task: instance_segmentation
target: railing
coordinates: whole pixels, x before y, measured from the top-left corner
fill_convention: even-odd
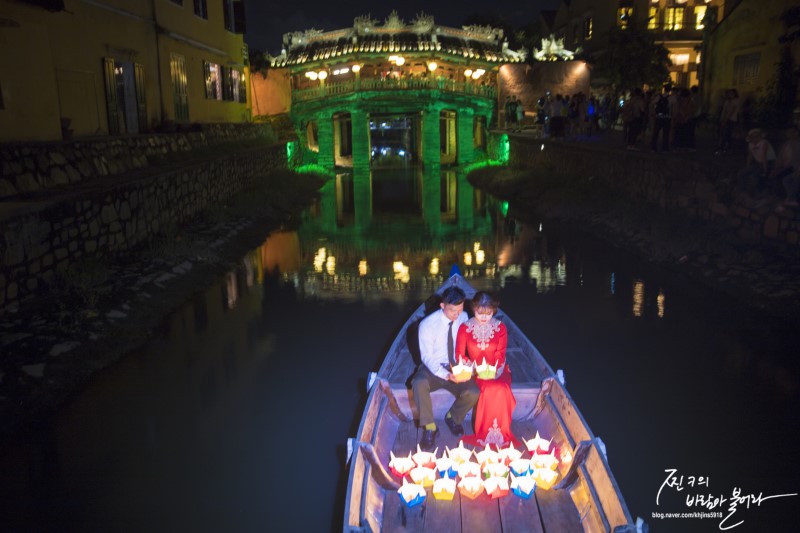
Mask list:
[[[331,83],[318,87],[294,90],[292,94],[294,102],[301,102],[365,91],[400,90],[436,90],[493,99],[498,95],[495,87],[466,81],[458,81],[446,79],[412,78],[406,78],[396,79],[388,78],[386,79],[371,79],[353,80],[335,83]]]

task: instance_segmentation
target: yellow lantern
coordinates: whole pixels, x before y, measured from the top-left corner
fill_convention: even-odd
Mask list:
[[[548,469],[538,469],[534,471],[533,477],[536,481],[537,486],[541,487],[546,490],[549,490],[555,483],[558,477],[558,473],[552,470]]]
[[[433,485],[433,495],[436,500],[453,500],[456,487],[456,483],[455,479],[447,477],[436,479]]]
[[[472,363],[459,358],[459,361],[457,365],[451,367],[451,371],[454,377],[455,382],[459,383],[462,382],[467,381],[472,378],[473,372],[473,367]]]
[[[545,469],[556,470],[559,463],[559,459],[555,457],[555,451],[554,449],[548,454],[533,454],[531,459],[531,463],[535,469]]]

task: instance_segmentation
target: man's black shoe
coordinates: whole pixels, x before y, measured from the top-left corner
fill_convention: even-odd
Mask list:
[[[452,434],[456,436],[460,436],[464,434],[464,429],[462,424],[456,424],[451,416],[446,416],[445,421],[448,427]]]
[[[420,449],[424,451],[431,452],[435,449],[435,440],[439,433],[439,428],[432,430],[425,429],[419,444]]]

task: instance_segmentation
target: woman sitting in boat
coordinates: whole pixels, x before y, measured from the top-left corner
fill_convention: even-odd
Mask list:
[[[473,316],[460,326],[457,336],[455,352],[456,357],[465,360],[471,360],[476,366],[484,364],[497,369],[494,379],[475,378],[481,392],[475,410],[474,428],[476,433],[461,438],[465,443],[475,446],[495,445],[504,446],[511,442],[516,446],[520,444],[511,431],[512,415],[516,402],[511,389],[511,373],[506,363],[506,352],[508,337],[505,325],[494,316],[499,306],[498,300],[488,292],[478,291],[472,299]]]

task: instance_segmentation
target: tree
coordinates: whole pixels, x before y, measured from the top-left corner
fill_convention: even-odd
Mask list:
[[[794,111],[797,101],[798,71],[795,67],[795,62],[792,52],[792,45],[800,36],[800,7],[793,7],[783,12],[781,18],[784,28],[784,34],[777,39],[780,45],[780,54],[775,73],[768,85],[767,93],[758,103],[760,121],[763,125],[771,127],[785,127],[792,124]]]
[[[613,27],[605,36],[607,47],[588,61],[594,63],[593,78],[603,80],[617,91],[621,91],[647,85],[655,88],[669,80],[669,69],[670,62],[667,49],[660,44],[656,44],[652,33],[642,28],[632,20],[627,28]]]

